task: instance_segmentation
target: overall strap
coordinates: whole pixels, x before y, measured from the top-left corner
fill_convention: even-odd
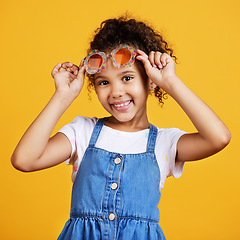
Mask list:
[[[155,144],[157,136],[158,129],[157,131],[157,129],[154,125],[150,124],[150,128],[149,133],[147,147],[147,152],[153,152],[154,154],[155,148]]]
[[[90,141],[89,146],[90,147],[94,147],[99,135],[102,128],[105,122],[108,118],[109,117],[104,117],[106,118],[102,118],[98,119],[98,120],[93,130]]]

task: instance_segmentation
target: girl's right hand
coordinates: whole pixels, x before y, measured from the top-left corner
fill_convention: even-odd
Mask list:
[[[66,62],[57,64],[53,69],[51,74],[55,81],[55,83],[56,93],[60,93],[61,94],[72,101],[78,96],[82,88],[84,83],[85,71],[85,66],[83,66],[83,61],[82,61],[79,67],[70,62]]]
[[[56,90],[49,102],[30,126],[22,137],[13,154],[12,159],[12,163],[14,167],[22,171],[34,171],[54,166],[64,161],[70,157],[71,153],[71,145],[65,134],[58,133],[50,138],[53,130],[61,116],[79,94],[82,88],[84,81],[85,68],[82,63],[81,63],[79,68],[72,63],[68,62],[57,64],[52,71],[52,75],[55,81]]]

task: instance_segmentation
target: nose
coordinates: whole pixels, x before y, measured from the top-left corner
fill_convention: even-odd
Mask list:
[[[111,94],[113,98],[119,98],[123,96],[124,96],[125,92],[124,87],[122,83],[121,83],[116,82],[112,84],[111,90]]]

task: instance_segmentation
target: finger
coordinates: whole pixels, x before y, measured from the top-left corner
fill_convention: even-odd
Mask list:
[[[79,68],[81,68],[84,64],[84,59],[82,59],[80,63]]]
[[[161,59],[162,53],[158,51],[158,52],[155,53],[154,58],[155,63],[160,70],[161,68],[162,70],[163,66],[161,62]]]
[[[166,63],[169,63],[169,61],[171,58],[167,53],[163,53],[161,56],[161,62],[164,67],[168,64]]]
[[[147,54],[143,51],[139,49],[136,51],[137,55],[136,57],[138,60],[138,57],[143,57],[144,59],[148,59],[149,61],[149,55]]]
[[[66,72],[67,70],[67,68],[63,68],[62,65],[58,72],[61,73],[62,72]]]
[[[53,78],[57,72],[58,73],[61,68],[62,64],[60,63],[58,63],[53,69],[51,73],[51,74]]]
[[[71,73],[77,75],[78,71],[78,67],[75,65],[71,66],[73,67],[68,67],[65,69],[66,71]]]
[[[148,56],[145,52],[139,49],[136,50],[137,55],[139,55]]]
[[[72,73],[69,73],[69,77],[70,83],[75,79],[78,77],[74,74]]]
[[[73,64],[72,67],[67,67],[67,69],[69,69],[74,72],[76,70],[78,70],[78,66],[77,66]]]
[[[70,62],[64,62],[62,65],[62,69],[61,67],[60,72],[66,71],[74,74],[77,76],[78,72],[78,67],[72,63]]]
[[[150,62],[153,67],[157,67],[157,65],[155,63],[155,52],[153,51],[151,51],[149,55],[149,57],[148,57]]]
[[[79,69],[77,76],[78,80],[79,79],[83,78],[84,80],[84,76],[86,71],[86,66],[85,65],[81,66],[81,63]]]
[[[62,62],[62,67],[66,69],[66,68],[70,68],[74,65],[73,64],[72,62],[64,62],[63,64]]]
[[[142,62],[146,71],[147,75],[148,74],[150,70],[152,67],[152,66],[149,60],[148,55],[147,56],[144,52],[144,54],[137,55],[136,58],[138,60]]]
[[[84,63],[84,59],[82,59],[79,66],[79,72],[80,70],[85,73],[87,68],[87,67]]]
[[[74,64],[72,68],[73,74],[77,76],[79,69],[79,67],[75,65]]]

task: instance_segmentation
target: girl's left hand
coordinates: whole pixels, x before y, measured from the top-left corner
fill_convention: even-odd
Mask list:
[[[141,61],[143,63],[146,73],[151,81],[158,86],[164,90],[166,90],[167,85],[166,85],[171,78],[176,76],[175,71],[175,63],[174,61],[168,54],[164,53],[151,51],[149,55],[149,56],[144,52],[140,50],[137,50],[137,54],[136,59]]]

